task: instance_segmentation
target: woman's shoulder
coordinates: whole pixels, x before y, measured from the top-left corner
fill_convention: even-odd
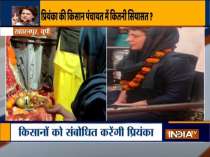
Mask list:
[[[191,59],[196,61],[197,59],[198,58],[194,55],[186,53],[176,52],[172,52],[171,54],[170,52],[168,56],[171,57],[179,59]]]
[[[179,64],[187,64],[187,63],[193,66],[195,66],[197,62],[198,58],[195,56],[191,54],[182,53],[178,52],[172,52],[174,53],[170,53],[164,58],[164,62],[170,65]]]
[[[171,71],[177,71],[181,70],[186,71],[191,71],[195,69],[197,61],[197,57],[193,55],[189,54],[180,53],[176,52],[174,52],[169,54],[165,57],[164,57],[158,69],[161,71],[165,72],[173,70]]]

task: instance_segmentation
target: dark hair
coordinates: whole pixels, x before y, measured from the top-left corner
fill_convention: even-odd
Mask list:
[[[147,30],[152,27],[145,27],[141,26],[143,27],[127,27],[128,32],[130,30],[139,30],[145,32],[147,31],[145,30]]]
[[[21,15],[23,10],[25,9],[26,10],[30,10],[34,17],[32,20],[34,21],[36,19],[37,15],[37,9],[34,7],[24,6],[26,7],[21,7],[19,10],[19,17]]]

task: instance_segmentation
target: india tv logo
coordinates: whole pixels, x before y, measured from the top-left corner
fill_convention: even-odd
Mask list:
[[[166,129],[165,132],[165,139],[170,140],[170,139],[173,140],[198,140],[199,138],[199,129]]]

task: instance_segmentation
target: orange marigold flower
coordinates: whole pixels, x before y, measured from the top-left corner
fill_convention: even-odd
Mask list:
[[[144,76],[140,74],[138,74],[134,77],[141,80],[144,79]]]
[[[129,82],[128,84],[131,88],[135,88],[139,86],[139,83],[136,83],[133,81]]]
[[[161,51],[156,51],[155,54],[156,57],[161,58],[165,56],[165,53]]]
[[[140,79],[134,78],[132,81],[136,82],[134,83],[138,83],[142,80]]]
[[[147,67],[142,67],[141,72],[142,74],[146,74],[150,72],[151,70],[151,68]]]
[[[160,59],[152,57],[149,58],[148,59],[147,57],[146,62],[156,64],[154,63],[158,63],[160,60]]]
[[[8,109],[12,108],[15,104],[15,98],[12,97],[8,99],[7,102],[7,107]]]

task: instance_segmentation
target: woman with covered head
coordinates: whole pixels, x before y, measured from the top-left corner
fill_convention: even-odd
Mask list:
[[[61,105],[57,104],[53,106],[53,108],[46,110],[50,113],[55,113],[60,114],[64,117],[64,121],[76,121],[74,120],[83,121],[106,121],[106,76],[105,72],[106,66],[106,28],[80,28],[79,52],[80,62],[82,77],[84,82],[80,86],[73,101],[69,106],[72,110],[72,113],[67,110]],[[72,93],[71,89],[67,90]],[[66,83],[71,83],[70,81]]]
[[[191,100],[191,92],[195,71],[194,71],[197,60],[194,56],[181,53],[174,52],[175,47],[176,49],[176,44],[179,40],[179,34],[177,28],[161,28],[157,27],[143,28],[128,28],[128,42],[130,46],[130,52],[117,66],[118,70],[121,71],[121,80],[120,82],[122,89],[117,99],[114,103],[115,105],[144,106],[158,104],[162,104],[186,102]],[[142,113],[137,117],[132,118],[144,121],[151,121],[174,120],[183,120],[186,112],[184,111],[182,112],[173,112],[169,113],[152,112]]]

